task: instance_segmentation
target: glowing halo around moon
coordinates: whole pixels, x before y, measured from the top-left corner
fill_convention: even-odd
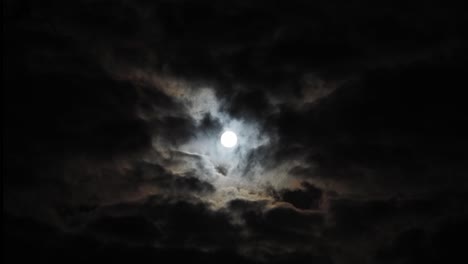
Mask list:
[[[234,132],[230,131],[225,131],[221,136],[220,140],[222,145],[227,148],[232,148],[236,146],[237,144],[237,136]]]

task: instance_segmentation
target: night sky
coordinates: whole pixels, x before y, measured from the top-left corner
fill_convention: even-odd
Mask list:
[[[2,100],[2,136],[3,260],[7,263],[151,263],[275,263],[368,264],[452,263],[461,258],[466,260],[468,230],[468,110],[466,10],[447,1],[347,1],[343,0],[289,1],[101,0],[61,1],[4,0],[3,5]],[[222,133],[229,130],[237,134],[237,145],[228,149],[219,142]]]

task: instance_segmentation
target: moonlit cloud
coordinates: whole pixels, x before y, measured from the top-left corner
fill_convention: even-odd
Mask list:
[[[2,151],[3,155],[3,212],[5,220],[5,263],[43,261],[50,263],[116,262],[291,263],[426,263],[450,263],[462,258],[467,216],[467,106],[464,91],[467,41],[461,30],[466,15],[462,7],[444,3],[414,4],[320,1],[192,1],[186,0],[124,1],[80,0],[72,1],[4,1],[4,110]],[[238,143],[232,148],[223,147],[219,140],[224,131],[234,131]]]

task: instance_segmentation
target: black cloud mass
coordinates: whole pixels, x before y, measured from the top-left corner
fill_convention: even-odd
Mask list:
[[[95,0],[61,1],[4,0],[3,5],[3,40],[2,69],[3,116],[2,121],[3,259],[7,263],[38,261],[65,263],[103,262],[214,263],[450,263],[467,257],[464,248],[468,234],[468,114],[466,70],[468,41],[465,9],[448,1],[313,1],[291,0],[287,1]],[[224,130],[232,130],[238,135],[238,145],[230,150],[218,142]]]

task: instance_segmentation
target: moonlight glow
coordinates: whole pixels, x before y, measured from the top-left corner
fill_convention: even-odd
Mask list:
[[[227,148],[231,148],[235,146],[236,146],[237,142],[237,137],[235,133],[231,131],[227,131],[223,133],[220,140],[222,145]]]

